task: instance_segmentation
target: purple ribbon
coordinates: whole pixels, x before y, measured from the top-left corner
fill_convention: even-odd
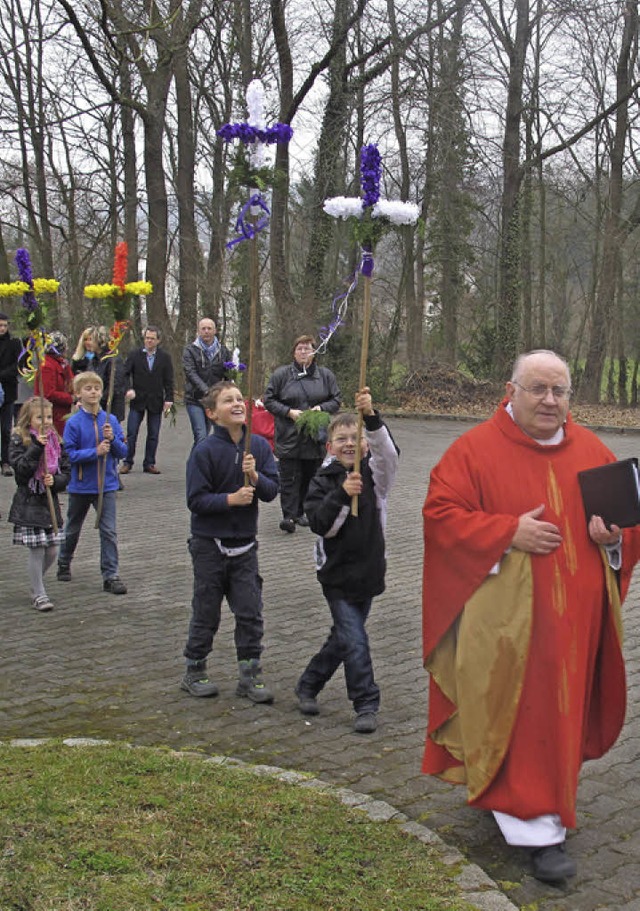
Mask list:
[[[372,276],[374,269],[374,263],[373,252],[370,250],[363,249],[362,260],[360,270],[363,276],[368,277]]]
[[[270,210],[259,193],[252,195],[242,208],[235,224],[235,231],[239,236],[227,242],[226,247],[230,249],[237,244],[243,241],[252,239],[269,224],[269,220]],[[266,214],[261,219],[254,223],[246,219],[249,211],[252,207],[260,207]]]

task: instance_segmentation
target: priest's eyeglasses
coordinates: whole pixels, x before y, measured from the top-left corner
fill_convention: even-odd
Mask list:
[[[536,383],[531,386],[525,386],[513,379],[512,383],[535,398],[544,399],[550,391],[555,400],[569,399],[573,392],[573,388],[566,386],[556,386],[550,387],[541,383]]]

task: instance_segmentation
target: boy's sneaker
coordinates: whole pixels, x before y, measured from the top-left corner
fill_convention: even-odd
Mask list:
[[[127,593],[127,586],[121,581],[119,577],[114,577],[110,579],[105,579],[103,585],[103,590],[117,595],[123,595]]]
[[[181,688],[193,696],[200,697],[210,697],[217,696],[219,692],[218,687],[209,679],[207,674],[206,665],[196,666],[187,666],[183,679],[180,684]]]
[[[296,528],[296,524],[293,518],[284,518],[279,524],[279,528],[284,531],[288,533],[294,533]]]
[[[375,732],[377,728],[377,714],[372,711],[364,711],[357,714],[354,724],[354,731],[358,733],[365,733],[367,734]]]
[[[69,582],[72,578],[69,565],[62,564],[58,564],[57,571],[57,581]]]
[[[55,607],[46,594],[33,597],[33,608],[41,612],[47,612],[52,610]]]
[[[320,710],[316,697],[302,693],[296,691],[299,709],[303,715],[314,716],[319,714]]]
[[[239,675],[239,681],[236,690],[236,695],[246,697],[255,703],[261,703],[265,704],[272,703],[274,699],[273,695],[268,689],[261,678],[262,670],[258,658],[238,661]]]

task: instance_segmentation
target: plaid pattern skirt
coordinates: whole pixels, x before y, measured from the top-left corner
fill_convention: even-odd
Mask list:
[[[54,533],[53,529],[47,529],[14,525],[13,536],[13,544],[22,545],[26,546],[30,548],[48,547],[62,543],[64,539],[64,529]]]

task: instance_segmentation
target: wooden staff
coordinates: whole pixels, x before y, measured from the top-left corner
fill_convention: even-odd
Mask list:
[[[99,527],[103,505],[107,455],[98,458],[98,499],[96,507],[95,529]],[[114,361],[116,354],[114,357],[109,359],[111,361],[108,388],[106,414],[105,424],[110,421],[111,409],[114,389],[115,367]]]
[[[362,337],[359,378],[359,390],[365,387],[366,383],[367,364],[368,356],[371,313],[371,278],[368,274],[363,276],[364,288]],[[355,452],[354,467],[354,472],[360,472],[362,452],[361,442],[363,430],[363,417],[362,412],[358,411],[356,448]],[[354,517],[358,517],[358,495],[353,495],[351,503],[351,513]]]
[[[42,379],[42,364],[38,355],[37,382],[39,392],[41,423],[41,428],[44,428],[44,415],[45,411],[44,400],[44,395]],[[57,534],[59,530],[51,488],[46,485],[45,490],[54,534]],[[46,456],[46,447],[43,453],[44,469],[44,475],[49,473]]]
[[[254,389],[254,372],[257,329],[257,316],[259,285],[259,262],[257,233],[249,240],[250,248],[250,316],[249,349],[247,371],[247,397],[248,401],[246,416],[245,454],[250,454]],[[250,484],[249,474],[245,473],[245,486]],[[257,221],[257,216],[253,219]]]

